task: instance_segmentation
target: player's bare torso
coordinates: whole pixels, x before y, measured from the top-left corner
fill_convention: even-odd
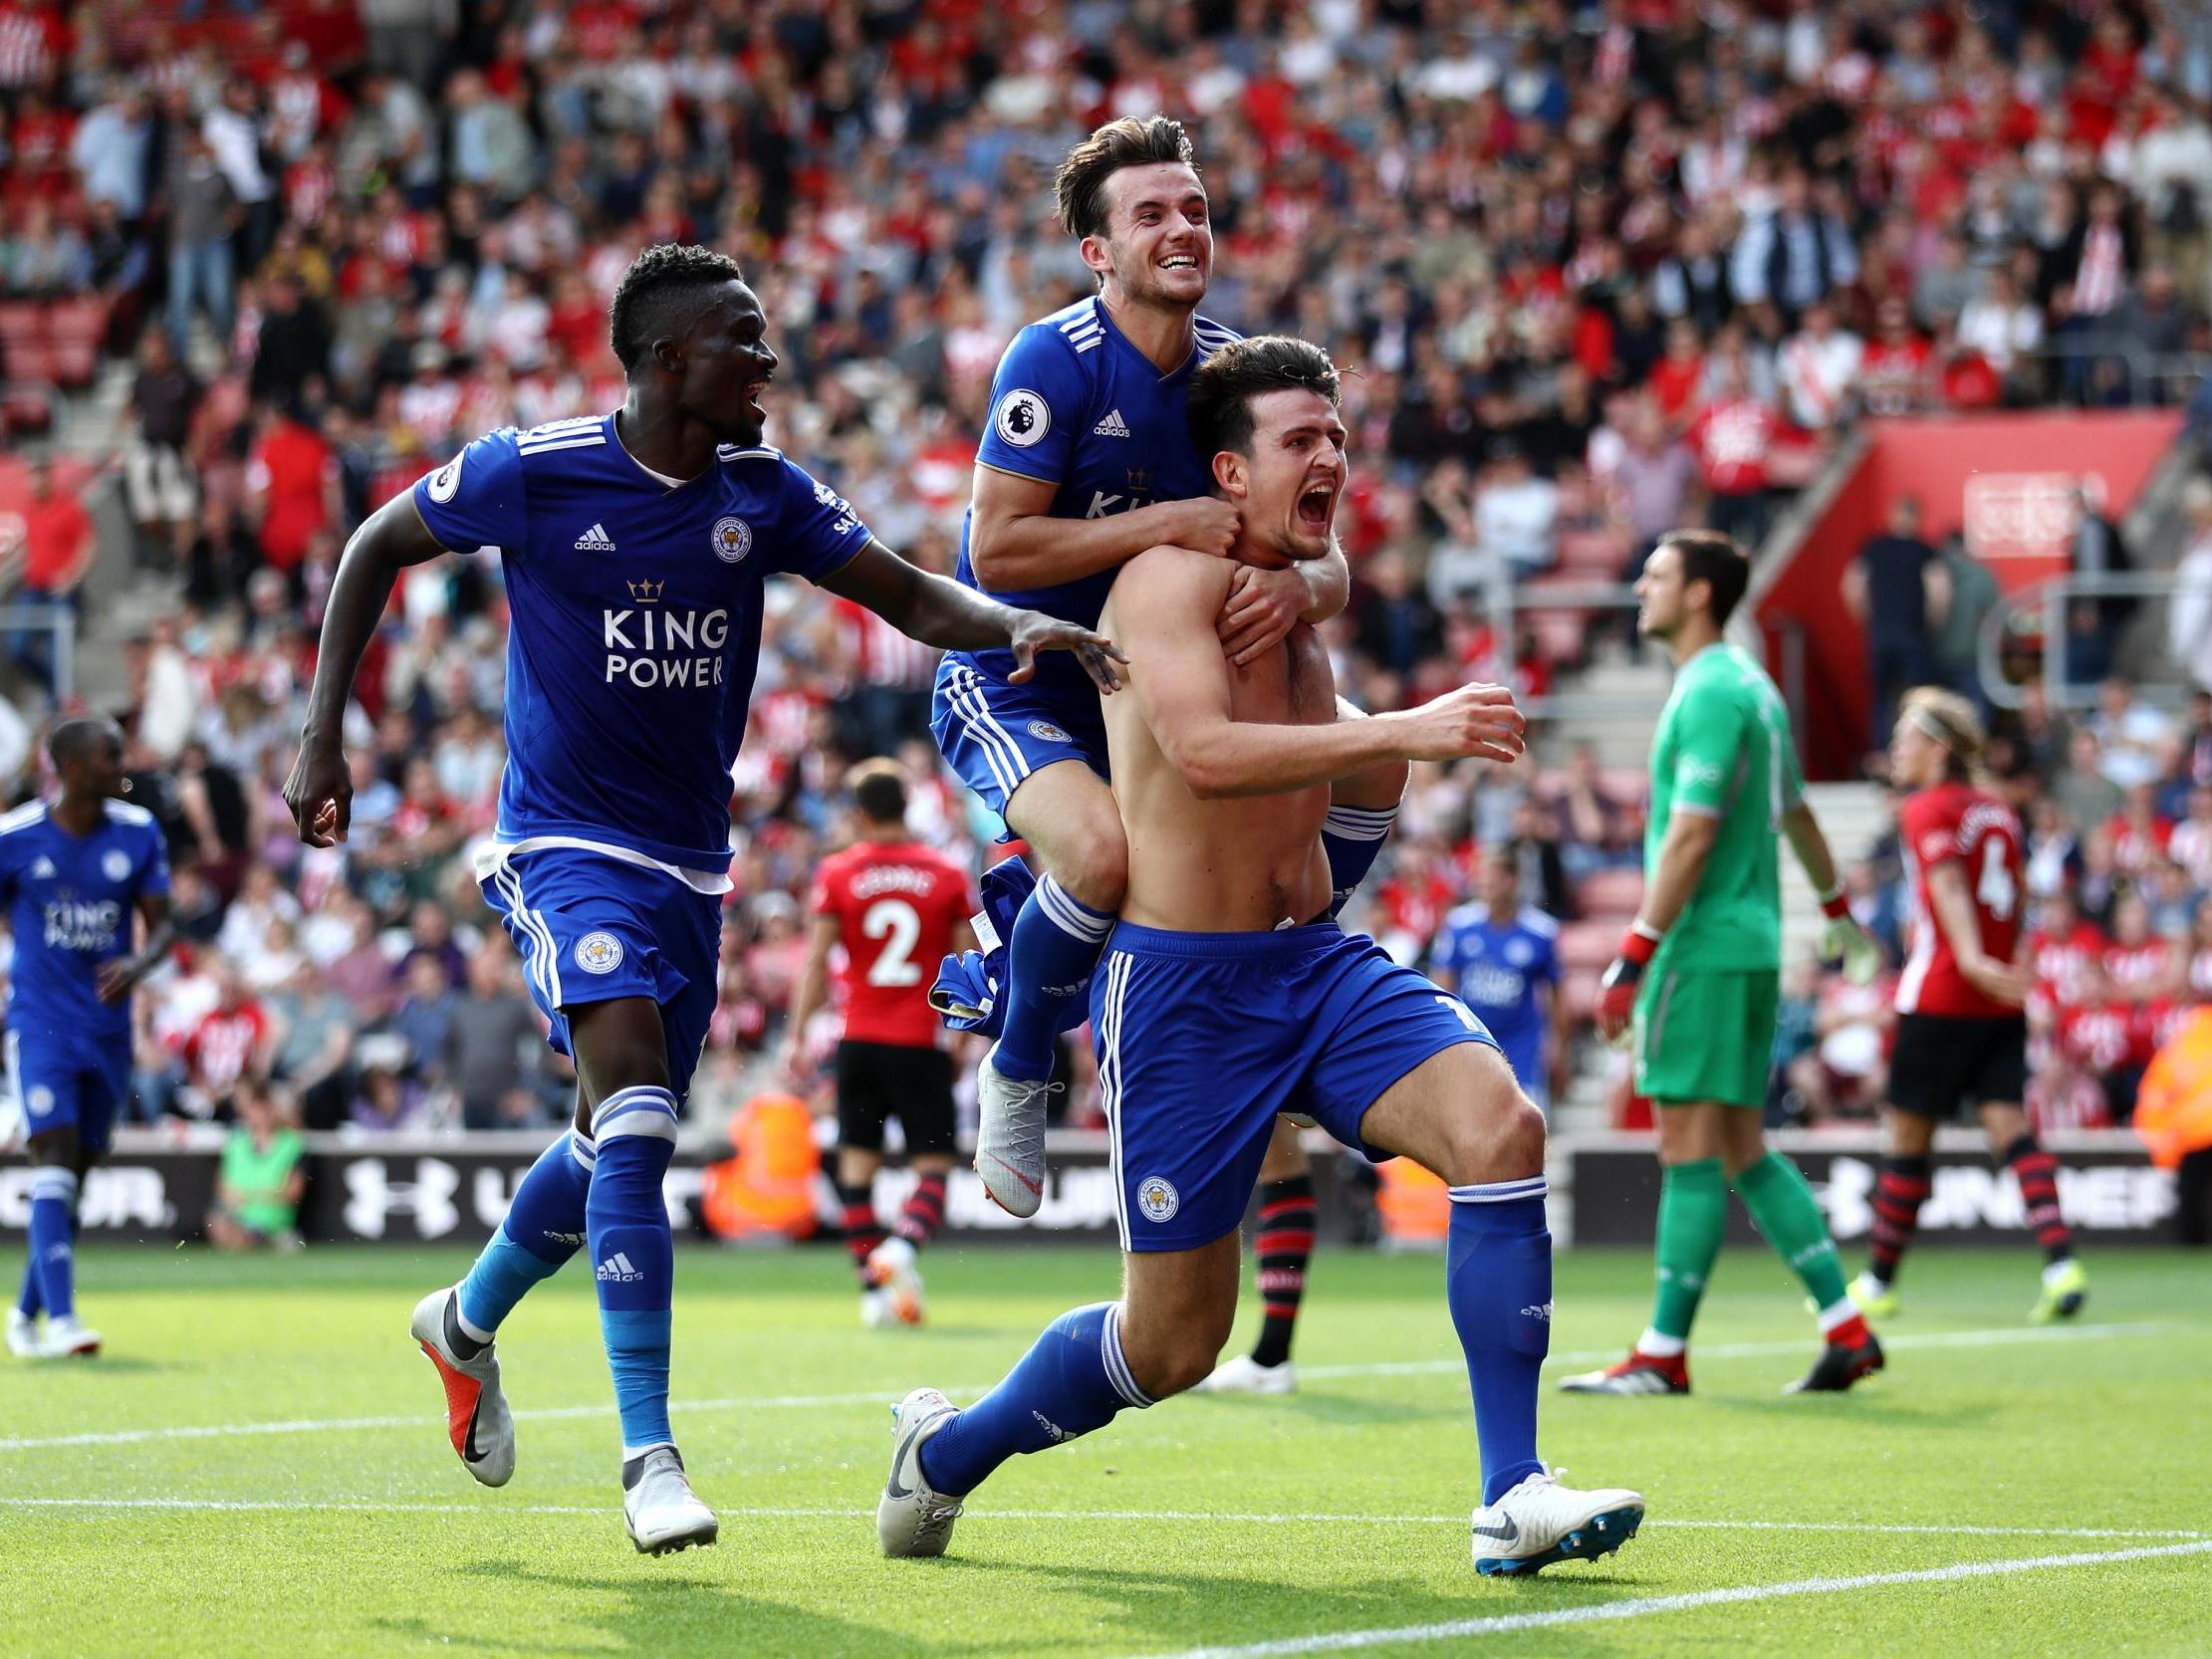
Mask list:
[[[1331,885],[1320,836],[1331,798],[1327,783],[1266,796],[1199,800],[1163,754],[1134,695],[1122,694],[1104,700],[1113,790],[1128,844],[1128,883],[1121,916],[1135,925],[1194,932],[1264,931],[1313,921],[1330,905]],[[1230,719],[1240,722],[1323,726],[1337,718],[1334,678],[1327,650],[1312,628],[1301,623],[1277,646],[1241,669],[1216,653],[1216,666],[1228,683]],[[1124,675],[1133,685],[1145,672],[1146,639],[1119,628],[1110,597],[1100,625],[1129,653]],[[1216,559],[1219,578],[1209,601],[1217,611],[1237,566]]]

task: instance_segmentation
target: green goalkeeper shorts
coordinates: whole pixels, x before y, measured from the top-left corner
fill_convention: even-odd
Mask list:
[[[1666,968],[1656,963],[1640,985],[1634,1011],[1635,1087],[1640,1094],[1661,1103],[1719,1101],[1756,1109],[1766,1102],[1778,1012],[1779,977],[1775,969],[1740,971]]]

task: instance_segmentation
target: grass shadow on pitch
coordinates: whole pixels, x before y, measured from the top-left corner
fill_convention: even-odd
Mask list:
[[[1208,1408],[1242,1412],[1256,1411],[1279,1417],[1298,1417],[1317,1424],[1370,1426],[1411,1425],[1441,1421],[1465,1422],[1469,1409],[1461,1403],[1423,1404],[1352,1394],[1315,1392],[1303,1388],[1289,1398],[1219,1395],[1198,1397]]]
[[[1117,1608],[1128,1634],[1106,1639],[1116,1649],[1172,1648],[1207,1643],[1243,1644],[1386,1628],[1412,1627],[1591,1606],[1649,1593],[1654,1585],[1630,1566],[1607,1565],[1601,1572],[1569,1566],[1557,1576],[1483,1580],[1468,1566],[1465,1593],[1439,1593],[1431,1582],[1414,1579],[1376,1579],[1325,1589],[1227,1570],[1214,1574],[1175,1573],[1127,1562],[1099,1567],[1048,1563],[1018,1569]],[[1570,1651],[1595,1654],[1612,1650],[1595,1645]],[[1547,1659],[1570,1652],[1547,1643]]]
[[[726,1554],[709,1550],[667,1562],[637,1561],[637,1571],[667,1576],[593,1575],[545,1570],[520,1560],[482,1560],[458,1569],[459,1575],[488,1580],[563,1607],[569,1619],[598,1631],[595,1637],[565,1644],[547,1642],[542,1632],[525,1638],[437,1628],[422,1620],[393,1618],[376,1621],[375,1627],[399,1638],[438,1644],[457,1652],[588,1655],[595,1659],[665,1659],[669,1654],[742,1652],[749,1659],[816,1659],[882,1652],[885,1634],[881,1628],[751,1596],[719,1580]],[[933,1644],[901,1642],[905,1652],[938,1651]]]
[[[1834,1397],[1833,1409],[1862,1426],[1896,1425],[1923,1428],[1966,1428],[1988,1423],[1991,1403],[1985,1399],[1948,1399],[1938,1403],[1904,1398],[1893,1392],[1853,1390],[1847,1397]],[[1831,1422],[1831,1417],[1811,1415],[1823,1412],[1832,1397],[1777,1395],[1771,1397],[1706,1395],[1704,1405],[1765,1416],[1784,1417],[1795,1414],[1810,1421]]]

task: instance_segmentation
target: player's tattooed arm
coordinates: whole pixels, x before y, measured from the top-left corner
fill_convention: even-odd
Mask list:
[[[1217,629],[1224,653],[1238,666],[1245,666],[1279,642],[1301,621],[1317,625],[1342,612],[1349,601],[1351,581],[1348,562],[1340,544],[1333,540],[1327,557],[1273,572],[1240,566],[1218,618]]]
[[[1008,678],[1017,683],[1030,679],[1038,652],[1058,648],[1072,651],[1103,694],[1111,694],[1121,684],[1114,663],[1127,661],[1113,643],[1094,631],[1035,611],[1008,606],[956,582],[922,571],[876,540],[819,585],[865,606],[915,640],[946,649],[1012,648],[1018,667]]]
[[[410,489],[387,501],[355,532],[343,553],[329,596],[301,746],[282,794],[304,843],[326,847],[346,839],[350,826],[352,782],[342,742],[344,717],[363,655],[383,614],[402,570],[436,558],[445,551],[424,524]]]

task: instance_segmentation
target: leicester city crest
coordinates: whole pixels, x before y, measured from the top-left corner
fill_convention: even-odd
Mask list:
[[[753,534],[748,524],[741,518],[734,516],[723,516],[716,521],[710,534],[713,550],[718,559],[734,565],[740,563],[749,555],[753,544]]]

